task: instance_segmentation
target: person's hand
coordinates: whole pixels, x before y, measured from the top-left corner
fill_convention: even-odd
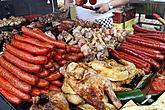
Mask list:
[[[96,9],[98,10],[95,12],[99,13],[103,13],[101,14],[108,12],[109,11],[109,7],[108,3],[101,3],[103,4],[99,4],[95,6],[95,10]]]

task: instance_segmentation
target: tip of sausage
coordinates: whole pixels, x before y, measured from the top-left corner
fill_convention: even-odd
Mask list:
[[[39,79],[39,81],[36,86],[39,87],[44,87],[49,86],[49,82],[48,81],[43,79]]]

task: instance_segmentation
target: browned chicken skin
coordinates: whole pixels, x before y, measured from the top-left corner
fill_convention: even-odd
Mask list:
[[[144,76],[145,74],[143,70],[139,69],[138,70],[134,64],[124,60],[120,60],[120,63],[119,63],[112,59],[108,60],[100,61],[95,60],[97,61],[92,61],[88,63],[88,66],[92,68],[96,71],[97,71],[97,73],[107,78],[111,81],[112,85],[114,91],[127,91],[132,89],[126,87],[122,87],[123,84],[128,84],[132,81],[135,76]]]
[[[64,67],[60,69],[61,73],[63,74],[65,78],[65,82],[67,82],[76,94],[77,94],[87,103],[93,106],[97,110],[105,110],[104,106],[105,106],[103,99],[105,94],[104,91],[107,92],[108,95],[111,100],[116,107],[116,108],[120,108],[122,105],[120,101],[117,98],[113,90],[112,91],[112,86],[110,80],[109,80],[101,75],[97,74],[98,73],[94,70],[90,68],[85,64],[81,63],[70,63],[69,65]]]

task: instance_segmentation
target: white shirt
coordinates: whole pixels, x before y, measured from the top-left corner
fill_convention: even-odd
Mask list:
[[[96,13],[95,11],[83,8],[81,6],[77,6],[76,9],[77,16],[79,19],[88,20],[93,20],[100,19],[108,17],[112,17],[113,15],[111,10],[103,14]],[[94,6],[102,3],[106,3],[110,1],[108,0],[97,0],[97,2]],[[89,0],[88,1],[86,4],[87,5],[91,5],[89,2]]]

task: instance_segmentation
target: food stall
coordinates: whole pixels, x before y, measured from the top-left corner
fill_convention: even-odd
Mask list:
[[[141,21],[141,15],[144,14],[145,14],[147,19],[148,18],[154,19],[153,18],[152,14],[155,12],[156,12],[161,16],[164,18],[165,18],[165,6],[164,8],[165,3],[164,0],[150,0],[144,1],[146,0],[142,1],[144,0],[132,0],[130,1],[135,8],[136,6],[136,12],[139,13],[138,22],[140,24],[145,24],[159,26],[162,31],[164,30],[164,25],[152,22],[148,23],[143,21],[142,19]],[[139,7],[141,8],[138,8]]]
[[[150,29],[150,24],[147,28],[142,26],[136,22],[136,16],[138,8],[131,4],[113,9],[113,23],[111,27],[106,27],[92,20],[82,20],[74,16],[76,12],[74,8],[76,5],[70,4],[69,12],[63,12],[55,5],[53,5],[51,12],[44,11],[40,14],[35,7],[36,11],[26,14],[10,14],[16,16],[9,16],[0,20],[0,42],[1,46],[0,61],[0,110],[82,110],[137,110],[141,109],[148,110],[164,110],[165,106],[165,32],[161,30]],[[158,12],[154,14],[153,18],[162,22],[164,22],[163,16]],[[57,4],[57,0],[47,0],[45,4]],[[17,3],[16,1],[11,1]]]

